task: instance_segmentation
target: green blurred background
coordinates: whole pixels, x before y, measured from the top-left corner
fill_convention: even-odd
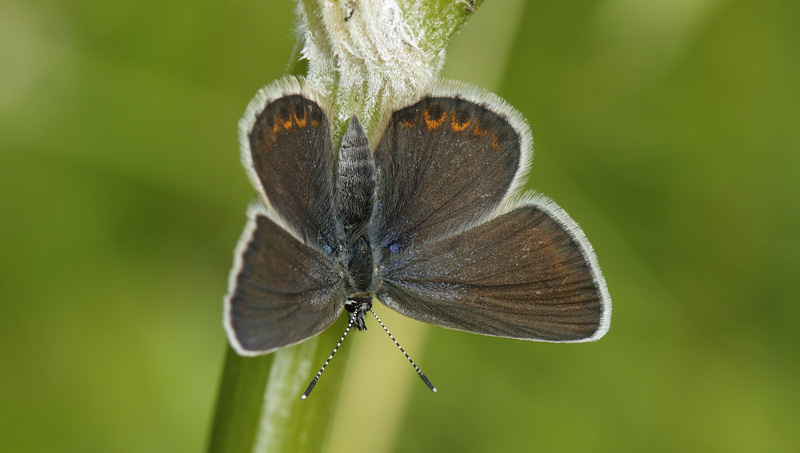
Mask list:
[[[702,0],[488,1],[452,44],[443,76],[479,84],[501,94],[531,121],[536,151],[529,186],[552,197],[581,224],[596,249],[615,305],[610,334],[595,344],[555,345],[483,337],[425,326],[379,310],[387,325],[441,391],[432,396],[380,330],[354,335],[346,346],[352,350],[330,450],[336,451],[800,451],[799,273],[800,191],[800,2]],[[253,193],[238,160],[237,121],[255,90],[284,74],[294,44],[292,2],[245,0],[218,2],[3,0],[0,10],[0,451],[151,452],[201,451],[205,446],[225,350],[220,311],[233,249],[245,221],[244,211]]]

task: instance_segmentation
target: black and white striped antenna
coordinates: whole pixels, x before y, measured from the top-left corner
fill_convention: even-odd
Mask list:
[[[353,325],[353,318],[351,318],[343,334],[331,353],[328,358],[312,380],[306,390],[301,397],[301,400],[305,400],[314,388],[321,375],[332,359],[342,344],[349,331]],[[410,357],[389,331],[374,311],[370,308],[369,310],[373,315],[387,334],[411,364],[414,369],[419,376],[430,390],[436,394],[437,390],[421,370]]]
[[[301,397],[301,400],[305,400],[309,395],[314,388],[321,375],[336,353],[343,342],[353,324],[353,320],[351,318],[343,334],[328,358],[312,380],[306,390]]]
[[[388,330],[374,311],[370,308],[369,310],[373,315],[379,323],[384,330],[403,354],[408,360],[410,362],[414,369],[423,381],[432,392],[436,393],[437,389],[433,385],[421,370],[410,357],[402,347]]]

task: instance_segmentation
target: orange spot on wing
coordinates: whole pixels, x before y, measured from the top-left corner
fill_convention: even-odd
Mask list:
[[[456,111],[452,112],[451,119],[450,123],[452,131],[456,132],[460,132],[466,129],[471,123],[473,119],[468,119],[466,122],[460,123],[457,121],[455,112]]]
[[[311,125],[317,127],[315,126],[319,126],[319,121],[312,119],[311,121]]]
[[[476,124],[473,129],[473,134],[476,136],[480,137],[484,137],[489,134],[489,130],[482,130],[479,128],[479,124]]]
[[[286,131],[291,130],[293,123],[291,117],[287,118],[289,119],[278,118],[281,124]]]
[[[401,123],[401,127],[405,127],[412,128],[415,126],[415,121],[412,119],[403,119]]]
[[[441,126],[447,117],[447,112],[444,112],[439,119],[432,119],[430,116],[430,112],[427,108],[424,112],[424,118],[427,126],[429,130],[435,129]]]
[[[296,123],[297,123],[298,127],[302,128],[306,127],[307,121],[307,111],[303,110],[303,117],[298,119],[297,112],[293,112],[293,116]]]
[[[275,118],[273,123],[272,130],[272,134],[275,135],[278,133],[280,126],[277,118]]]
[[[491,146],[494,150],[499,150],[500,148],[500,146],[498,142],[498,138],[496,134],[493,134]]]

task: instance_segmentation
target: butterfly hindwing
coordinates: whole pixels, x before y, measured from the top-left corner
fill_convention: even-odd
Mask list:
[[[563,342],[587,341],[597,339],[606,332],[610,318],[610,298],[590,245],[576,223],[550,201],[540,197],[474,228],[402,253],[383,266],[383,284],[377,296],[385,305],[411,318],[444,327],[487,335],[533,340]]]
[[[236,252],[236,259],[231,274],[228,293],[225,303],[225,325],[232,343],[239,353],[247,355],[259,354],[297,343],[318,334],[333,324],[343,310],[344,290],[335,262],[328,256],[301,242],[270,218],[270,214],[260,202],[255,202],[248,211],[248,222]]]

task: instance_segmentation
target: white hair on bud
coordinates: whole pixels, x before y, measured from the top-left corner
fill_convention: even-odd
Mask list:
[[[427,39],[423,24],[409,23],[404,17],[403,11],[395,0],[376,0],[368,1],[351,0],[347,1],[321,1],[321,17],[309,18],[299,1],[298,11],[305,40],[301,55],[309,61],[308,81],[319,90],[322,96],[331,96],[326,87],[337,85],[336,97],[342,100],[334,122],[343,123],[355,114],[363,118],[370,112],[379,112],[385,109],[385,99],[391,99],[390,108],[418,99],[435,80],[443,63],[444,51],[429,53],[419,45]],[[309,21],[323,21],[326,32],[312,31],[308,25]],[[357,103],[346,102],[355,98],[359,99]]]

